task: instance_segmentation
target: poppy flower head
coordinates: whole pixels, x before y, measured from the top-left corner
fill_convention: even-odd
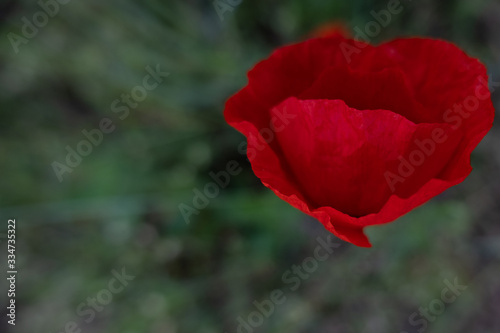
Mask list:
[[[494,114],[485,66],[449,42],[422,38],[397,39],[377,46],[362,43],[345,37],[338,32],[323,37],[310,39],[300,43],[279,48],[267,59],[260,62],[249,72],[247,85],[227,101],[224,115],[227,122],[247,137],[247,155],[256,176],[278,196],[303,212],[316,218],[330,231],[342,239],[359,246],[372,246],[363,231],[366,226],[388,223],[439,194],[446,189],[463,181],[471,171],[470,154],[492,126]]]

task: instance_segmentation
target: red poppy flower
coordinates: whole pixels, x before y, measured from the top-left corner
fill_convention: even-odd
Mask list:
[[[371,247],[363,231],[364,227],[390,222],[452,186],[462,182],[471,171],[470,154],[492,126],[494,111],[487,83],[488,79],[485,67],[477,60],[468,56],[454,45],[444,41],[418,38],[397,39],[378,46],[372,46],[335,34],[325,38],[314,38],[301,43],[277,49],[269,58],[257,64],[248,74],[248,85],[228,100],[224,114],[227,122],[247,137],[247,155],[258,178],[278,196],[300,210],[318,219],[328,230],[342,239],[359,246]]]

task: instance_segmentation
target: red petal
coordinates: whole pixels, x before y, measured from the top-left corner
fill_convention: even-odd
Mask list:
[[[249,81],[247,86],[228,100],[224,113],[227,122],[241,132],[240,123],[250,122],[260,126],[269,123],[269,109],[291,96],[297,96],[312,85],[321,73],[330,66],[340,67],[347,66],[348,62],[339,44],[353,48],[363,47],[363,51],[373,47],[338,35],[327,38],[311,39],[307,41],[277,49],[269,58],[258,63],[248,74]],[[353,60],[353,64],[358,63]]]
[[[265,153],[257,154],[252,164],[255,174],[281,197],[296,207],[313,216],[321,212],[327,212],[328,219],[323,216],[318,217],[328,229],[332,228],[345,237],[356,237],[360,243],[364,237],[362,231],[364,224],[356,224],[356,218],[378,213],[386,204],[393,194],[403,198],[410,198],[420,190],[422,185],[436,177],[447,163],[447,158],[452,155],[461,138],[461,133],[452,130],[449,124],[415,124],[403,117],[388,110],[369,110],[361,111],[348,107],[342,100],[310,100],[302,101],[291,97],[275,108],[273,112],[284,112],[297,116],[293,121],[276,134],[280,146],[271,151],[270,146],[266,145]],[[402,156],[408,159],[411,153],[419,149],[416,145],[416,140],[426,140],[436,128],[441,130],[449,137],[447,145],[435,145],[433,154],[425,158],[426,168],[418,168],[393,190],[389,185],[386,176],[387,171],[396,174],[401,163],[398,158]],[[257,146],[256,136],[252,136],[252,149]],[[389,220],[377,219],[376,223],[385,223]]]
[[[465,136],[455,155],[450,160],[447,167],[438,178],[453,181],[467,176],[472,169],[470,165],[470,155],[472,151],[491,128],[493,123],[494,113],[494,108],[487,85],[488,79],[485,66],[476,59],[470,57],[454,45],[445,41],[427,39],[413,38],[411,39],[398,39],[384,44],[378,47],[372,62],[371,70],[384,68],[386,64],[390,63],[403,70],[415,93],[415,97],[425,108],[423,114],[426,122],[447,122],[453,125],[459,130],[464,132]]]

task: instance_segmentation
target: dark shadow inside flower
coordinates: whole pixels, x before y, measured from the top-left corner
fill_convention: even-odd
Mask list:
[[[415,98],[411,89],[405,79],[404,75],[400,69],[396,68],[388,68],[378,72],[371,72],[367,73],[353,70],[346,66],[342,67],[331,67],[323,72],[314,83],[311,87],[301,93],[298,98],[303,100],[314,99],[337,99],[342,100],[350,107],[360,110],[375,110],[380,109],[393,111],[416,123],[429,122],[430,119],[424,119],[425,112],[422,112],[423,107]]]

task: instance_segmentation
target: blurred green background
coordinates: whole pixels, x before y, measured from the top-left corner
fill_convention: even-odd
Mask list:
[[[6,271],[7,218],[17,219],[17,251],[16,326],[7,325],[7,279],[0,279],[1,309],[0,332],[39,333],[82,332],[111,333],[238,332],[238,316],[246,319],[256,309],[252,302],[266,300],[274,289],[285,290],[286,300],[252,332],[382,333],[391,332],[500,332],[500,205],[500,131],[496,125],[472,155],[474,171],[466,181],[389,225],[367,229],[374,247],[366,250],[338,240],[340,246],[292,292],[281,275],[313,254],[318,238],[327,239],[328,234],[320,224],[278,199],[253,174],[247,159],[237,151],[244,138],[225,123],[222,114],[226,99],[246,84],[246,71],[278,46],[300,40],[323,23],[341,20],[350,28],[361,27],[374,19],[369,12],[386,9],[388,1],[293,0],[285,1],[244,0],[219,16],[212,1],[107,0],[70,1],[59,5],[57,12],[32,38],[16,39],[17,53],[10,40],[14,33],[22,37],[23,16],[33,23],[33,15],[42,9],[35,1],[2,1],[0,5],[0,166],[1,270]],[[500,4],[494,0],[402,1],[403,10],[371,41],[375,43],[401,36],[428,36],[450,40],[487,65],[491,80],[500,82]],[[193,191],[212,181],[208,173],[221,171],[234,159],[244,169],[187,224],[178,208],[183,203],[192,206]],[[116,126],[60,183],[51,163],[65,161],[67,145],[75,149],[85,137],[81,131],[96,129],[103,118],[110,118]],[[111,108],[113,102],[143,82],[148,67],[159,67],[170,75],[122,120]],[[136,277],[91,319],[76,312],[80,304],[106,288],[115,269]],[[439,315],[424,323],[410,324],[409,317],[441,296],[445,279],[456,279],[468,288]],[[493,94],[494,104],[499,105],[498,93]]]

